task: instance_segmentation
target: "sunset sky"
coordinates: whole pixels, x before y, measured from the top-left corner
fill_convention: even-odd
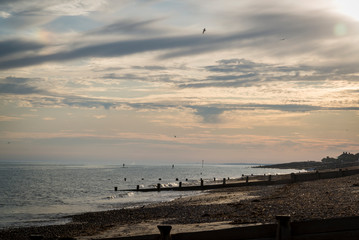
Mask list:
[[[336,157],[344,151],[359,153],[359,1],[333,0],[227,0],[223,1],[203,0],[117,0],[1,0],[0,5],[0,161],[47,161],[59,163],[79,163],[83,162],[120,164],[125,163],[199,163],[203,160],[215,163],[272,163],[313,160],[318,161],[327,156]]]

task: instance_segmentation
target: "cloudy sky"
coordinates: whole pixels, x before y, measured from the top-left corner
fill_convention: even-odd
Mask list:
[[[359,1],[337,0],[227,0],[223,1],[201,0],[47,0],[0,0],[0,161],[34,161],[112,163],[158,163],[243,162],[269,163],[295,161],[318,160],[327,156],[337,157],[344,151],[359,153]]]

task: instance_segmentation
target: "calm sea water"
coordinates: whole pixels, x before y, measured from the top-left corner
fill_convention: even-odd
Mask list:
[[[229,178],[238,178],[243,175],[276,174],[290,173],[296,170],[288,170],[252,168],[253,165],[202,165],[176,165],[173,169],[171,165],[152,166],[136,165],[123,166],[65,165],[35,164],[16,164],[0,163],[0,228],[24,226],[34,226],[65,223],[69,221],[68,215],[85,212],[98,211],[138,206],[154,202],[168,201],[183,196],[198,194],[198,192],[180,192],[172,191],[141,193],[142,192],[121,191],[115,192],[114,187],[121,189],[135,189],[138,184],[141,188],[154,187],[159,183],[165,186],[178,186],[179,180],[186,184],[199,184],[200,178],[212,182],[214,177],[218,179]]]

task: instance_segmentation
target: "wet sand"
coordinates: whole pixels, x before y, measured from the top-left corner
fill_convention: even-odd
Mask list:
[[[172,233],[200,231],[236,227],[240,224],[275,222],[275,215],[291,215],[292,221],[300,221],[314,219],[321,219],[351,216],[359,216],[359,175],[347,177],[281,185],[232,188],[226,188],[209,191],[197,196],[180,198],[173,201],[148,205],[141,208],[112,210],[103,212],[88,213],[72,216],[72,222],[64,225],[40,227],[18,228],[0,231],[0,239],[27,239],[30,234],[44,235],[46,239],[54,239],[62,237],[72,237],[78,239],[90,239],[142,235],[158,233],[157,225],[162,224],[172,225]]]

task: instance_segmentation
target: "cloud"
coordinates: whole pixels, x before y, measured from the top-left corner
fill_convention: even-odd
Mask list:
[[[5,0],[7,1],[0,1],[1,10],[6,18],[0,22],[0,29],[6,33],[13,35],[15,30],[21,30],[25,29],[30,32],[37,31],[53,21],[60,17],[73,16],[85,16],[90,14],[97,10],[99,10],[103,7],[106,6],[107,0],[49,0],[45,1],[37,0],[33,0],[29,1],[25,0],[16,0],[12,1]]]
[[[206,106],[191,106],[190,108],[196,109],[195,110],[195,114],[196,114],[202,117],[203,121],[207,123],[216,123],[220,122],[219,114],[220,116],[220,114],[229,109],[216,107]]]
[[[46,46],[38,42],[29,41],[18,39],[9,39],[11,40],[0,41],[0,58],[18,53],[23,53],[29,51],[37,51],[45,47]]]
[[[41,118],[45,121],[51,121],[56,120],[56,118],[50,117],[43,117],[45,118]]]
[[[93,117],[97,119],[103,119],[107,117],[106,115],[94,115]]]
[[[178,57],[205,54],[220,50],[230,50],[234,52],[239,51],[244,54],[254,52],[259,55],[280,59],[284,57],[292,57],[310,59],[315,59],[319,57],[325,57],[333,60],[334,65],[340,63],[342,67],[349,64],[351,70],[356,68],[349,63],[358,63],[359,48],[352,39],[359,38],[359,31],[355,30],[356,23],[345,18],[330,13],[326,11],[315,11],[303,13],[291,12],[287,13],[276,11],[271,8],[267,11],[233,13],[227,17],[225,21],[238,22],[240,27],[231,31],[231,27],[225,32],[220,32],[208,34],[188,35],[179,35],[168,37],[157,35],[166,34],[167,30],[157,26],[162,18],[138,19],[126,18],[105,26],[89,31],[85,34],[80,47],[65,46],[57,52],[49,54],[38,54],[26,55],[0,62],[0,69],[9,69],[37,65],[49,62],[63,62],[86,58],[99,57],[97,58],[118,57],[147,52],[157,52],[151,55],[155,58],[164,60]],[[94,43],[87,42],[86,36],[120,35],[125,33],[133,35],[130,39],[118,41]],[[349,30],[347,36],[338,38],[333,32],[333,27],[339,22],[343,22]],[[47,5],[55,6],[75,5],[70,2],[63,2],[59,5],[52,1]],[[91,9],[90,5],[97,6],[93,1],[85,1],[83,9]],[[242,70],[250,71],[250,64],[242,63]],[[147,38],[139,39],[137,34],[146,34]],[[349,52],[355,52],[354,57],[349,56]],[[284,34],[286,41],[280,41]],[[158,36],[150,39],[148,35]],[[43,6],[42,8],[49,9],[49,6]],[[79,28],[84,28],[81,23]]]
[[[162,30],[154,25],[154,24],[159,22],[160,21],[164,19],[162,18],[153,18],[155,19],[141,20],[125,19],[117,21],[117,22],[110,24],[88,32],[84,35],[98,35],[102,36],[105,35],[134,34],[148,35],[149,34],[153,35],[157,35],[166,31]]]
[[[154,66],[135,66],[131,67],[134,69],[138,69],[142,70],[142,69],[146,70],[155,71],[163,70],[167,70],[167,68],[162,66],[158,66],[152,65]]]
[[[0,93],[5,94],[27,95],[30,94],[38,94],[45,93],[45,91],[38,88],[30,85],[28,83],[33,79],[27,78],[22,78],[8,77],[4,79],[0,79]]]
[[[292,98],[279,99],[275,104],[259,99],[255,99],[255,95],[249,98],[243,96],[243,100],[248,103],[240,103],[231,100],[232,95],[226,96],[221,96],[221,103],[214,104],[213,101],[204,101],[201,96],[193,97],[190,104],[187,96],[169,98],[152,96],[145,98],[140,97],[127,99],[124,97],[119,98],[115,97],[95,97],[74,92],[70,94],[63,90],[47,90],[36,85],[41,79],[24,78],[14,77],[7,77],[0,80],[0,93],[10,95],[27,95],[26,98],[16,98],[19,100],[26,102],[30,105],[36,107],[68,107],[118,109],[131,109],[135,111],[165,111],[171,109],[191,109],[191,112],[202,119],[206,123],[216,123],[221,122],[221,115],[226,112],[240,111],[273,110],[285,112],[308,112],[325,110],[330,111],[346,110],[351,111],[355,111],[359,110],[354,101],[348,106],[348,102],[342,103],[339,102],[333,107],[325,102],[319,102],[305,98]],[[218,60],[218,66],[212,65],[206,68],[211,72],[221,74],[227,71],[227,75],[220,76],[212,75],[202,82],[197,80],[187,80],[189,83],[177,85],[183,88],[226,87],[233,90],[233,87],[246,87],[255,85],[267,81],[270,83],[286,78],[293,81],[298,77],[299,85],[292,86],[300,86],[301,76],[295,76],[291,79],[289,74],[296,70],[296,67],[284,67],[268,64],[257,63],[241,59]],[[123,75],[111,74],[103,76],[109,79],[139,80],[143,81],[148,78],[125,73]],[[269,99],[273,98],[273,94],[277,96],[278,91],[283,91],[273,86],[264,91],[271,94],[264,99]],[[339,96],[346,94],[356,94],[357,88],[349,91],[342,91],[338,92]],[[271,78],[273,72],[284,76]],[[164,82],[169,81],[156,77],[157,81]],[[246,73],[242,75],[236,75],[238,71]],[[136,68],[137,70],[146,69],[146,67]],[[259,89],[255,88],[250,91],[259,91]],[[179,84],[173,81],[172,84]],[[252,96],[248,91],[247,95]],[[149,67],[151,72],[153,67]]]
[[[0,115],[0,122],[6,121],[7,122],[21,119],[22,118],[10,116]]]
[[[94,20],[87,16],[83,16],[81,15],[79,16],[63,16],[57,17],[43,26],[49,31],[58,33],[75,32],[80,32],[87,31],[101,24],[99,22]]]
[[[7,18],[11,16],[11,14],[7,12],[1,11],[0,12],[0,18]]]
[[[0,5],[5,5],[11,3],[21,2],[25,0],[1,0],[0,3]]]
[[[46,2],[39,0],[34,0],[30,1],[24,0],[2,0],[0,3],[1,6],[8,11],[13,12],[20,15],[34,15],[32,16],[54,15],[58,16],[63,15],[72,15],[70,16],[79,15],[84,15],[90,12],[97,10],[108,1],[102,0],[59,0],[61,1],[53,0],[47,0]]]
[[[127,80],[137,80],[141,78],[142,77],[136,76],[138,75],[128,73],[128,74],[119,75],[114,73],[109,73],[105,75],[102,77],[106,79],[110,79]]]
[[[251,61],[243,58],[241,59],[226,59],[218,60],[216,65],[205,66],[204,69],[211,74],[203,79],[179,84],[178,87],[183,89],[188,88],[207,88],[211,87],[222,88],[262,86],[267,83],[267,84],[275,82],[291,82],[294,84],[301,84],[301,82],[305,82],[306,86],[315,85],[319,83],[323,83],[329,80],[334,81],[338,80],[341,81],[356,82],[357,78],[354,74],[359,74],[359,64],[355,63],[343,66],[340,64],[314,65],[295,64],[291,65],[273,64],[269,64]]]
[[[114,42],[91,45],[70,50],[66,50],[52,54],[42,55],[34,55],[0,62],[0,69],[8,69],[20,67],[36,65],[48,62],[58,62],[67,61],[87,57],[111,57],[127,55],[157,50],[188,46],[198,44],[199,38],[194,36],[188,36],[177,38],[172,37],[164,38],[158,38],[139,40],[135,40]]]
[[[102,107],[106,109],[108,109],[112,108],[116,106],[116,103],[112,101],[106,100],[108,101],[95,98],[91,98],[76,96],[66,96],[62,98],[61,103],[68,106],[75,107],[94,108]]]
[[[36,65],[48,62],[60,62],[73,60],[88,57],[116,57],[151,51],[168,50],[183,48],[190,48],[195,49],[198,45],[212,46],[212,51],[219,49],[213,46],[221,42],[223,43],[233,41],[237,39],[237,35],[222,37],[215,36],[204,38],[202,36],[194,35],[188,35],[190,36],[170,37],[165,37],[135,40],[128,40],[106,43],[95,44],[70,50],[64,50],[56,53],[44,55],[36,55],[20,57],[6,61],[0,61],[0,69],[8,69]]]

